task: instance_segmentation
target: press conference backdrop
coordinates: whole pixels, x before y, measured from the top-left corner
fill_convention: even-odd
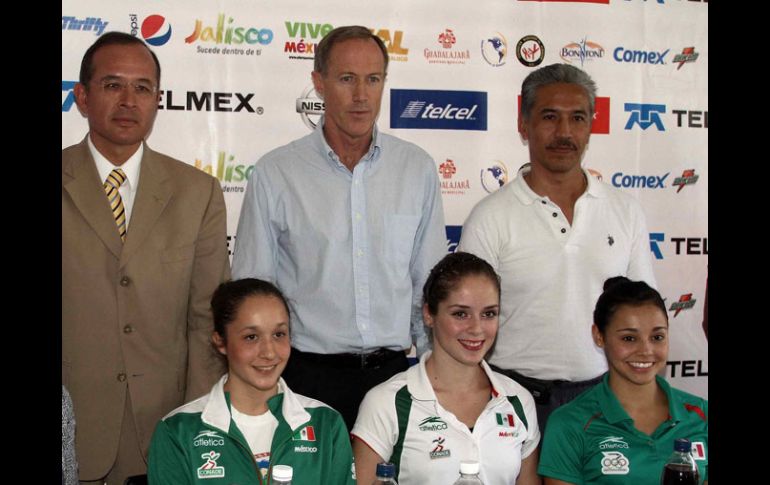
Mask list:
[[[75,106],[73,90],[83,52],[100,34],[117,29],[145,40],[158,55],[163,69],[158,117],[148,141],[151,148],[171,155],[217,177],[224,189],[228,213],[228,244],[231,252],[247,179],[254,163],[268,150],[310,133],[324,108],[310,84],[315,46],[334,27],[359,23],[372,29],[388,45],[390,64],[378,125],[382,131],[416,143],[432,154],[441,183],[447,228],[447,251],[455,250],[466,217],[478,201],[514,178],[529,154],[517,131],[519,88],[525,76],[537,67],[561,61],[586,70],[599,86],[592,137],[582,164],[594,175],[639,199],[646,213],[657,283],[669,309],[671,344],[666,377],[677,387],[708,398],[708,345],[702,327],[708,258],[708,50],[708,1],[664,0],[476,0],[357,0],[298,1],[294,0],[167,0],[128,2],[113,0],[62,0],[62,148],[82,140],[88,125]]]

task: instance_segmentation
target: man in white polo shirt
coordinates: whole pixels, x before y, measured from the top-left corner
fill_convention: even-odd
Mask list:
[[[532,71],[523,82],[519,128],[529,148],[530,163],[523,166],[513,181],[478,203],[465,222],[458,250],[473,253],[489,262],[502,278],[500,328],[495,349],[489,359],[493,369],[509,376],[529,389],[537,403],[538,422],[543,431],[551,411],[597,383],[607,367],[604,355],[591,339],[592,310],[607,277],[622,275],[655,286],[649,248],[649,238],[643,213],[637,200],[589,175],[581,166],[581,159],[590,137],[596,90],[595,82],[583,71],[567,64],[554,64]]]

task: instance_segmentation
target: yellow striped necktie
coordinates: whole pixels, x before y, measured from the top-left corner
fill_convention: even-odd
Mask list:
[[[124,172],[121,169],[117,168],[111,171],[104,183],[104,189],[108,199],[113,215],[116,224],[122,241],[125,242],[126,234],[126,217],[124,205],[118,189],[124,183],[127,178]]]

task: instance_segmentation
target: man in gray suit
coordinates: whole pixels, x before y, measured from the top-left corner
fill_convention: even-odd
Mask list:
[[[76,443],[81,481],[122,485],[127,477],[146,473],[146,454],[155,425],[167,412],[207,391],[223,370],[215,359],[209,341],[212,331],[209,298],[219,283],[229,278],[224,197],[218,180],[192,167],[151,150],[144,141],[153,126],[159,99],[160,66],[157,58],[141,40],[124,33],[111,32],[103,35],[85,52],[75,93],[78,109],[88,119],[89,133],[83,141],[62,151],[62,380],[72,395],[78,428]]]

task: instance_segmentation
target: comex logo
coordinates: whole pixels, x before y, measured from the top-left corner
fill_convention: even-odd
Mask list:
[[[643,63],[657,65],[665,65],[665,56],[669,53],[670,49],[661,52],[636,50],[627,50],[622,46],[616,48],[613,52],[613,57],[617,62],[634,63]]]
[[[651,104],[629,103],[624,103],[624,110],[631,113],[625,127],[626,130],[631,130],[634,125],[638,125],[644,130],[653,125],[660,131],[666,131],[659,113],[666,113],[666,106],[661,104]]]
[[[611,179],[612,185],[619,188],[648,188],[652,189],[665,188],[664,182],[670,174],[670,171],[664,175],[660,176],[653,175],[649,176],[637,175],[629,175],[619,172],[613,175]]]
[[[316,127],[321,115],[323,115],[325,111],[325,103],[316,95],[314,87],[311,83],[303,92],[300,97],[296,99],[296,112],[299,113],[303,122],[310,130],[314,130]]]

